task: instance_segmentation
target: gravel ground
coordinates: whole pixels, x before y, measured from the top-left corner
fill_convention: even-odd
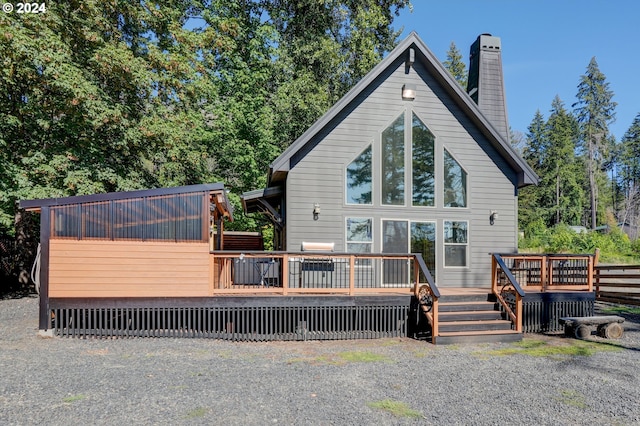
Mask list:
[[[526,424],[552,425],[605,424],[640,424],[640,326],[638,318],[627,318],[623,339],[609,341],[593,336],[598,350],[592,356],[504,354],[506,350],[522,348],[512,344],[497,344],[438,346],[409,339],[350,341],[243,343],[198,339],[147,338],[112,340],[37,337],[37,298],[0,300],[0,425],[26,424],[237,424],[248,425],[279,424]],[[527,335],[524,342],[560,348],[585,343],[560,336]],[[374,405],[383,401],[403,403],[411,410],[395,414]]]

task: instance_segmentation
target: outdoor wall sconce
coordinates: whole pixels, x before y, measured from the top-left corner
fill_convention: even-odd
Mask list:
[[[416,85],[414,84],[404,84],[402,88],[402,99],[405,100],[414,100],[416,96]]]
[[[317,221],[319,219],[319,215],[321,211],[320,206],[318,203],[315,203],[313,209],[313,219]]]
[[[490,218],[489,216],[490,221],[490,225],[494,225],[494,223],[499,217],[499,215],[497,211],[491,211],[490,214]]]

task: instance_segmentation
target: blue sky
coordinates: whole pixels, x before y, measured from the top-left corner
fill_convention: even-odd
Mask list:
[[[569,111],[576,100],[577,86],[591,59],[595,56],[600,69],[604,74],[617,102],[616,121],[609,128],[619,141],[640,111],[640,0],[461,0],[413,0],[413,13],[406,8],[394,22],[395,29],[405,28],[400,39],[414,30],[440,60],[444,61],[451,42],[456,44],[468,66],[469,48],[479,34],[489,33],[502,39],[502,55],[509,122],[513,130],[526,133],[537,109],[547,118],[553,98],[558,94]]]

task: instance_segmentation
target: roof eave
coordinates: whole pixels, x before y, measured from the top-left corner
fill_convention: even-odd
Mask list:
[[[428,48],[421,39],[417,38],[416,43],[419,52],[424,55],[427,60],[422,62],[427,66],[444,89],[450,94],[452,98],[465,113],[476,125],[480,129],[484,136],[490,140],[502,156],[506,159],[509,164],[518,174],[518,187],[531,185],[535,185],[539,182],[539,178],[530,166],[515,151],[511,145],[497,130],[490,121],[486,118],[477,105],[473,100],[446,69],[443,65]]]
[[[19,208],[29,211],[37,211],[46,206],[54,206],[116,200],[130,198],[167,195],[206,191],[224,191],[224,184],[220,183],[211,183],[207,184],[201,184],[185,186],[164,188],[158,188],[142,190],[102,193],[76,196],[62,197],[28,200],[20,200],[19,204]],[[227,199],[225,192],[225,199],[230,206]]]

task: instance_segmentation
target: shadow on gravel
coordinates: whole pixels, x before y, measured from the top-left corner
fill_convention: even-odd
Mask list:
[[[38,297],[37,293],[33,292],[34,291],[27,289],[22,290],[11,291],[4,293],[0,293],[0,300],[20,299],[25,298],[36,298]]]

